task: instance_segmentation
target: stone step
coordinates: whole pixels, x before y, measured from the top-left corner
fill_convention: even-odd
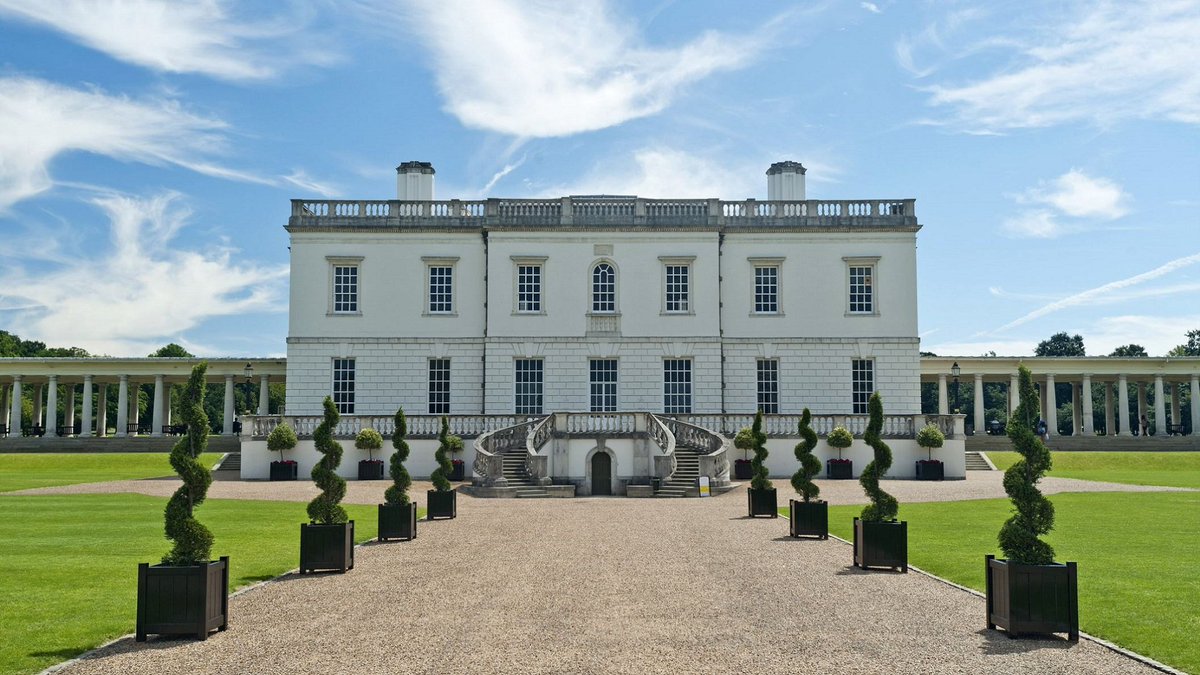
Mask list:
[[[965,458],[966,464],[965,468],[969,471],[990,471],[994,470],[992,467],[980,452],[965,452]]]
[[[236,471],[240,472],[241,464],[241,452],[233,452],[226,454],[215,468],[221,471]]]

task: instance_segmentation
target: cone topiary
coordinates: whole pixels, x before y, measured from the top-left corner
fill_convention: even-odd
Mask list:
[[[881,398],[878,392],[874,392],[869,401],[869,419],[867,428],[864,434],[864,440],[874,450],[874,459],[863,470],[860,476],[860,483],[872,502],[863,509],[861,519],[868,522],[892,521],[896,519],[899,505],[896,499],[879,487],[879,480],[892,465],[892,453],[889,447],[882,439],[880,435],[883,423],[883,412]]]
[[[407,492],[412,482],[411,478],[403,464],[409,457],[410,449],[404,438],[407,433],[406,417],[401,407],[395,415],[395,428],[392,440],[392,445],[395,450],[390,459],[390,467],[389,474],[394,484],[385,490],[385,503],[392,506],[406,505],[410,502]]]
[[[332,432],[339,419],[339,414],[331,398],[327,396],[323,402],[324,412],[324,419],[314,432],[314,441],[316,448],[324,457],[311,470],[312,481],[323,491],[307,505],[307,512],[311,521],[315,524],[334,525],[348,522],[348,514],[339,504],[346,494],[346,481],[335,473],[342,460],[343,450],[340,444],[332,438]]]
[[[356,448],[368,451],[369,457],[369,461],[373,461],[373,451],[382,448],[383,440],[379,432],[371,428],[364,428],[356,435],[355,442]]]
[[[439,446],[435,454],[435,460],[439,467],[431,474],[431,480],[436,490],[440,492],[445,492],[451,490],[451,484],[448,478],[453,470],[453,466],[447,456],[452,444],[447,416],[441,416],[441,428],[439,434]]]
[[[756,414],[751,431],[753,442],[754,457],[751,461],[753,471],[751,485],[752,489],[759,490],[765,490],[772,489],[772,484],[768,477],[768,470],[765,465],[765,461],[769,454],[766,445],[767,436],[762,431],[762,413],[760,409]]]
[[[819,461],[812,453],[818,442],[817,434],[811,429],[811,414],[808,408],[804,408],[798,428],[802,441],[796,445],[794,450],[796,458],[800,462],[800,467],[792,476],[791,483],[796,492],[801,494],[804,502],[809,502],[820,494],[820,488],[810,480],[820,472],[821,466]]]
[[[943,433],[936,425],[930,424],[920,430],[917,435],[916,440],[919,446],[927,449],[927,457],[931,459],[931,453],[932,449],[940,448],[944,445],[945,437]]]
[[[281,422],[270,433],[267,440],[267,446],[270,451],[275,451],[280,453],[280,461],[284,461],[284,451],[295,447],[298,441],[296,433],[288,424]]]
[[[181,421],[187,425],[187,434],[173,446],[170,456],[170,464],[183,480],[183,484],[169,500],[164,513],[166,538],[173,542],[173,547],[162,559],[162,564],[181,566],[208,563],[214,538],[211,531],[193,517],[193,509],[203,503],[212,480],[211,472],[196,460],[206,448],[209,425],[203,406],[205,384],[206,362],[194,367],[183,392],[180,414]]]
[[[1006,491],[1015,506],[1016,513],[1003,524],[998,537],[1000,547],[1011,563],[1034,565],[1053,564],[1054,549],[1038,537],[1053,530],[1055,510],[1052,503],[1037,489],[1036,484],[1051,467],[1051,453],[1034,431],[1041,403],[1030,372],[1025,366],[1019,366],[1019,406],[1008,421],[1006,430],[1015,450],[1023,456],[1005,471],[1003,483]]]
[[[838,450],[840,460],[842,451],[852,445],[854,440],[852,433],[843,426],[837,426],[832,429],[827,437],[826,441],[829,446]]]

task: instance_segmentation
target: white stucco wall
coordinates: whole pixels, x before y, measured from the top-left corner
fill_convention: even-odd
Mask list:
[[[786,482],[800,466],[794,455],[794,448],[799,438],[769,438],[767,444],[769,455],[766,462],[772,478],[784,479],[785,483],[776,485],[777,489],[792,491]],[[927,451],[916,444],[915,440],[903,439],[884,439],[893,453],[893,464],[884,478],[911,479],[915,477],[915,461],[927,458]],[[943,461],[946,479],[965,479],[965,442],[960,439],[947,439],[943,447],[934,451],[931,458]],[[841,457],[853,461],[853,475],[857,478],[863,469],[873,458],[873,450],[862,439],[855,439],[854,444],[843,451]],[[839,457],[836,449],[830,448],[822,438],[813,453],[820,461],[823,469],[817,478],[825,477],[825,460]],[[733,449],[731,461],[746,456],[739,450]]]
[[[243,440],[241,444],[241,479],[246,480],[268,480],[270,475],[270,462],[280,460],[279,453],[268,451],[265,440]],[[437,467],[433,457],[439,445],[437,439],[408,439],[410,458],[404,465],[414,480],[427,480]],[[311,470],[322,457],[311,439],[303,439],[292,449],[285,452],[285,459],[298,461],[298,480],[309,480]],[[351,439],[339,439],[344,452],[342,461],[337,471],[338,475],[348,479],[357,479],[358,461],[368,459],[367,452],[355,448]],[[469,481],[475,453],[471,443],[466,441],[464,452],[452,457],[466,462],[466,474]],[[389,439],[385,439],[384,448],[374,453],[376,459],[381,459],[387,462],[393,452]]]

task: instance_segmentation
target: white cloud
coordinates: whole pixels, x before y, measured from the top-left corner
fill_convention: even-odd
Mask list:
[[[1019,356],[1032,355],[1038,340],[1010,339],[1006,340],[955,341],[951,340],[927,344],[922,340],[921,351],[931,352],[940,356],[980,356],[993,352],[1000,356]]]
[[[745,67],[763,48],[772,22],[758,35],[725,35],[711,30],[677,47],[654,47],[646,45],[633,22],[617,15],[606,2],[568,3],[503,0],[488,3],[423,0],[412,5],[409,26],[430,48],[437,81],[448,111],[467,126],[523,137],[556,137],[602,129],[663,111],[687,87],[717,72]]]
[[[189,212],[175,192],[146,198],[111,195],[91,200],[110,220],[110,240],[107,249],[55,265],[39,267],[35,272],[22,268],[19,263],[0,268],[0,306],[13,332],[51,344],[80,346],[92,352],[121,356],[142,356],[168,341],[182,339],[183,333],[211,317],[286,310],[285,288],[288,266],[232,262],[234,250],[222,246],[204,251],[177,248],[175,238],[186,225]]]
[[[872,13],[879,14],[883,12],[876,3],[870,2],[860,2],[860,7]]]
[[[238,4],[220,0],[181,2],[170,0],[69,0],[58,2],[39,0],[0,0],[0,14],[52,28],[91,48],[104,52],[116,59],[159,71],[177,73],[198,73],[228,80],[258,80],[276,76],[283,68],[300,64],[326,64],[333,60],[314,35],[296,36],[307,24],[302,15],[280,16],[267,20],[250,20],[236,14]]]
[[[961,127],[991,130],[1038,127],[1081,121],[1105,125],[1128,119],[1170,120],[1200,125],[1200,39],[1200,5],[1193,0],[1143,0],[1123,2],[1078,3],[1063,19],[1049,22],[1032,36],[1023,35],[1019,39],[986,37],[980,39],[991,46],[1007,45],[1007,60],[990,75],[966,84],[945,84],[928,88],[932,104],[952,108]],[[965,48],[976,51],[978,43]]]
[[[541,193],[546,197],[585,194],[635,195],[647,198],[711,198],[738,199],[765,191],[765,166],[733,165],[712,160],[683,151],[667,148],[645,148],[634,152],[631,166],[629,158],[623,157],[596,165],[584,176],[573,183],[550,187]]]
[[[1200,312],[1189,315],[1159,315],[1133,314],[1105,317],[1093,322],[1084,333],[1088,354],[1110,354],[1116,347],[1132,343],[1142,345],[1151,356],[1165,356],[1172,348],[1187,341],[1186,332],[1200,326]]]
[[[1003,229],[1013,237],[1047,239],[1056,238],[1075,230],[1060,223],[1055,214],[1045,210],[1022,211],[1017,216],[1004,220]]]
[[[1127,202],[1129,197],[1118,184],[1107,178],[1093,178],[1078,169],[1073,169],[1055,179],[1048,185],[1041,185],[1028,191],[1017,199],[1021,202],[1050,205],[1068,216],[1098,218],[1109,220],[1120,218],[1128,213]]]

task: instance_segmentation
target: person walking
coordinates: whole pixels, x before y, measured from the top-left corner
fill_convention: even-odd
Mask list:
[[[1141,436],[1150,436],[1149,425],[1149,421],[1147,416],[1143,414],[1140,419],[1141,432],[1140,430]]]

